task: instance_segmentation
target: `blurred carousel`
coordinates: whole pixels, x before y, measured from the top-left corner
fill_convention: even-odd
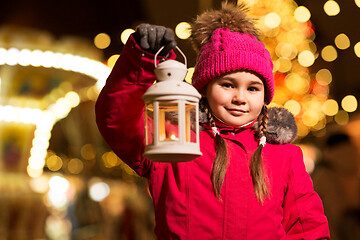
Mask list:
[[[119,239],[123,236],[132,235],[144,240],[147,236],[139,237],[145,227],[138,224],[140,218],[144,218],[151,207],[145,187],[146,182],[140,178],[109,150],[99,134],[95,123],[94,106],[97,95],[110,71],[109,67],[102,63],[102,52],[94,47],[90,41],[70,36],[56,39],[47,32],[13,26],[1,26],[0,31],[0,121],[0,239]],[[152,232],[152,219],[150,214],[150,219],[143,219],[148,228]],[[131,219],[137,223],[139,229],[133,229]]]

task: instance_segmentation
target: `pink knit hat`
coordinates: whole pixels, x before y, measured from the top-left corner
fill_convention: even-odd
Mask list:
[[[228,72],[240,70],[249,70],[258,73],[263,79],[265,87],[265,103],[268,104],[272,101],[274,93],[273,65],[270,54],[266,49],[263,43],[259,41],[256,37],[250,34],[230,31],[229,28],[224,27],[217,29],[212,33],[211,37],[199,50],[197,62],[194,73],[192,77],[192,84],[200,93],[211,80]]]

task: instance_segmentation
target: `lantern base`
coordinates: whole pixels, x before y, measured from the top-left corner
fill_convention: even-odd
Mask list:
[[[149,145],[151,146],[146,146],[143,156],[155,162],[168,162],[172,163],[181,162],[187,162],[195,159],[203,155],[202,154],[196,147],[190,146],[181,146],[181,147],[174,145],[165,145],[159,146]]]

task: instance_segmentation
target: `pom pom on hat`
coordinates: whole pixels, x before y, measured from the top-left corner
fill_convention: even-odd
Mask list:
[[[215,10],[206,12],[199,16],[192,25],[192,38],[196,48],[199,50],[197,61],[192,79],[193,85],[200,93],[208,83],[213,79],[226,73],[241,70],[253,72],[258,75],[263,79],[265,87],[265,103],[269,104],[273,98],[274,92],[274,80],[272,71],[273,65],[270,54],[265,48],[264,44],[257,39],[257,31],[253,24],[253,20],[246,16],[247,10],[243,4],[239,6],[232,4],[224,3],[221,10]]]
[[[238,32],[247,33],[252,35],[256,37],[258,36],[258,32],[254,25],[254,21],[252,18],[248,18],[246,14],[248,12],[248,8],[243,3],[237,6],[231,3],[223,2],[221,10],[210,10],[203,13],[197,17],[195,21],[191,25],[191,36],[193,44],[195,50],[199,50],[203,45],[209,41],[214,31],[221,28],[225,27],[234,32]]]

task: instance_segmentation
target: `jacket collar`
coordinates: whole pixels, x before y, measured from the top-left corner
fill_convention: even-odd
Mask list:
[[[240,127],[235,127],[227,125],[221,121],[217,119],[213,119],[215,120],[215,123],[218,128],[220,133],[228,133],[230,132],[234,134],[238,133],[246,129],[250,129],[254,125],[256,121],[253,121]],[[211,130],[211,127],[209,123],[202,123],[201,125],[207,130]]]

